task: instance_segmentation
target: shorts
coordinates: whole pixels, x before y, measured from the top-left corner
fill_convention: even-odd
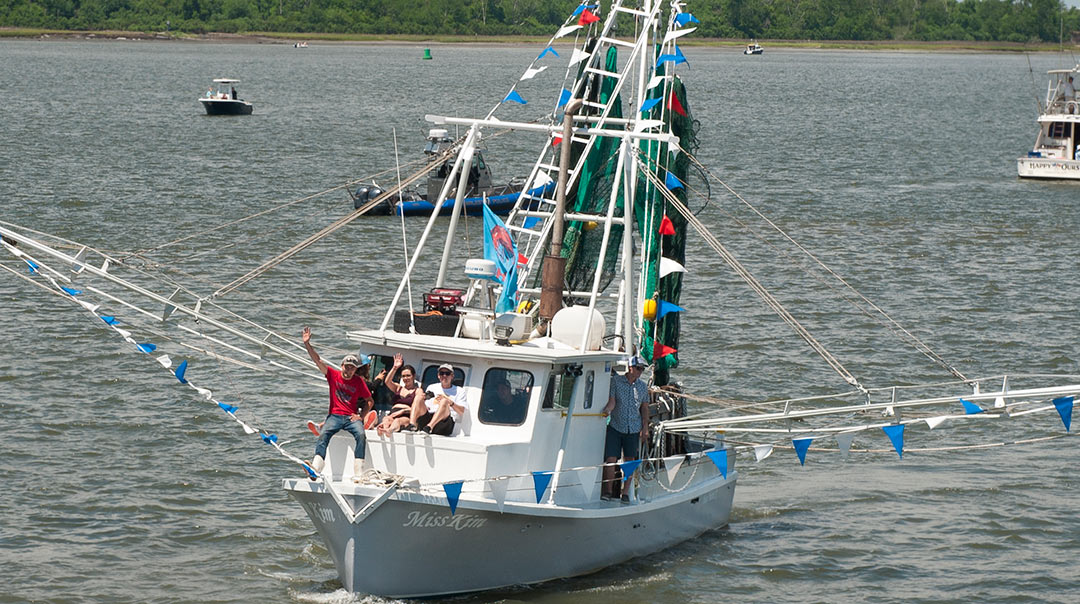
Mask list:
[[[612,458],[637,459],[639,455],[640,437],[640,433],[630,433],[628,434],[620,432],[608,425],[605,439],[604,454],[605,459]]]
[[[448,416],[430,428],[429,432],[434,435],[451,436],[455,423],[452,417]],[[429,411],[417,419],[417,428],[423,430],[428,424],[433,417],[433,413]]]

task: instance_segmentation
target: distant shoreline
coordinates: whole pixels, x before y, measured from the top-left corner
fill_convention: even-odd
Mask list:
[[[533,36],[436,36],[357,34],[309,34],[258,32],[238,34],[213,32],[202,34],[171,32],[91,31],[71,31],[0,27],[0,39],[49,40],[118,40],[272,44],[291,45],[300,42],[319,44],[488,44],[494,45],[547,43],[548,38]],[[1080,49],[1080,45],[1030,44],[1006,42],[950,41],[886,41],[758,40],[767,48],[839,50],[872,50],[968,52],[1051,52]],[[689,47],[743,47],[748,41],[740,39],[699,38],[682,40],[683,45]]]

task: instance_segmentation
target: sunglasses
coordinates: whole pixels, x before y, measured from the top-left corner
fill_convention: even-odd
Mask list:
[[[439,371],[437,376],[452,376],[453,374],[452,372],[446,371]]]

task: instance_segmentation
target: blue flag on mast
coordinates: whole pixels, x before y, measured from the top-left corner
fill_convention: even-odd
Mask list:
[[[506,312],[514,310],[517,285],[516,269],[518,255],[516,244],[502,221],[488,206],[484,204],[483,209],[484,235],[484,257],[496,264],[496,279],[503,285],[502,292],[496,304],[496,312]]]

